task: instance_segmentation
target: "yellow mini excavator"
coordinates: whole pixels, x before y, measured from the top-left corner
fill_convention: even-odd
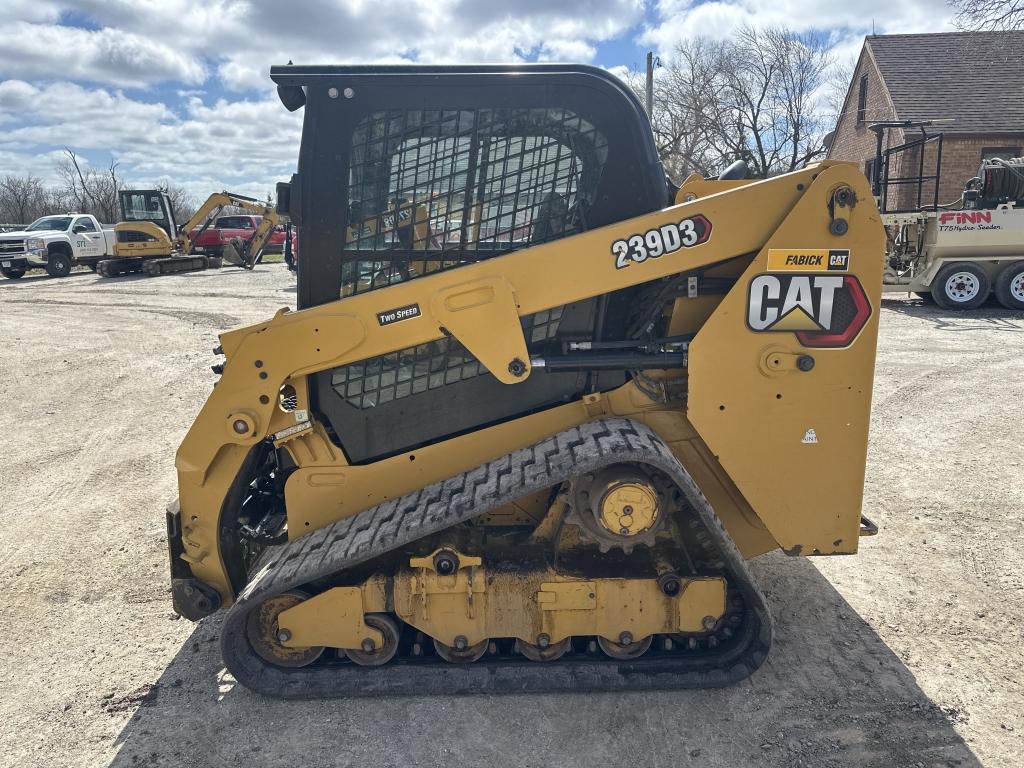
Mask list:
[[[163,190],[122,190],[119,194],[122,220],[115,227],[115,243],[114,258],[99,262],[96,272],[103,277],[112,277],[135,272],[144,272],[151,276],[201,270],[221,264],[209,257],[191,253],[194,237],[206,230],[224,208],[229,206],[263,216],[253,236],[247,243],[229,244],[223,255],[230,263],[251,270],[258,260],[280,218],[274,207],[253,198],[227,192],[213,193],[179,230],[169,196]]]
[[[789,556],[851,554],[874,528],[861,512],[885,235],[866,178],[854,165],[826,161],[765,180],[749,180],[741,162],[713,180],[694,175],[677,188],[666,180],[643,109],[632,93],[606,71],[580,66],[286,67],[271,70],[285,107],[306,110],[297,174],[278,189],[278,206],[301,230],[297,309],[220,336],[221,376],[176,454],[179,496],[167,516],[174,608],[192,621],[225,610],[221,641],[224,664],[238,682],[265,695],[297,698],[407,693],[680,688],[727,685],[749,676],[764,661],[772,636],[772,617],[745,560],[780,547]]]

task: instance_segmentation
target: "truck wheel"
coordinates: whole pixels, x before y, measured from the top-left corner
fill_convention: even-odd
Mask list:
[[[0,269],[0,274],[9,279],[19,279],[25,274],[26,270],[22,268],[10,268],[4,267]]]
[[[915,292],[913,293],[925,303],[930,304],[934,303],[934,298],[931,292]]]
[[[948,264],[940,270],[933,282],[931,292],[937,304],[944,309],[955,310],[975,309],[985,302],[990,291],[990,282],[985,272],[976,265],[964,262]]]
[[[49,254],[48,263],[46,269],[49,275],[53,277],[65,277],[70,274],[72,267],[72,262],[70,257],[63,251],[54,251]]]
[[[1004,268],[999,274],[996,281],[995,292],[997,299],[1002,306],[1008,309],[1024,310],[1024,260],[1011,264]]]

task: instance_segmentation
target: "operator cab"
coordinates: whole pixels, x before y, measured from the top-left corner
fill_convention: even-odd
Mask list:
[[[118,193],[121,211],[121,220],[126,222],[139,221],[146,221],[154,223],[166,232],[171,241],[177,236],[177,227],[174,217],[172,205],[167,194],[159,190],[123,190]]]
[[[270,74],[287,109],[305,108],[298,172],[279,194],[279,209],[299,225],[303,251],[298,277],[298,308],[310,307],[494,257],[658,210],[673,202],[646,114],[631,90],[603,69],[581,66],[334,67],[274,66]],[[450,337],[311,376],[312,402],[352,462],[366,462],[579,398],[586,392],[611,390],[629,379],[626,370],[546,373],[511,387],[498,382],[460,343]],[[558,353],[567,342],[624,338],[641,286],[522,317],[530,354]]]

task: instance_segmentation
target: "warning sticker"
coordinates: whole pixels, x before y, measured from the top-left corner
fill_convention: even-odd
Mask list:
[[[850,251],[845,249],[806,249],[802,250],[786,249],[769,249],[768,256],[768,272],[798,271],[803,272],[845,272],[849,270]]]
[[[281,441],[299,434],[311,429],[312,426],[311,422],[307,421],[286,428],[276,433],[272,436],[274,441]]]

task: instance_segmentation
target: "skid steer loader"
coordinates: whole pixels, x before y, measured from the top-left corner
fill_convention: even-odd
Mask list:
[[[667,183],[642,106],[628,89],[602,69],[539,65],[462,67],[275,67],[271,72],[286,108],[306,110],[297,174],[279,189],[279,206],[302,230],[297,310],[221,335],[222,375],[176,454],[180,498],[167,511],[175,610],[193,621],[226,608],[221,636],[224,664],[239,683],[265,695],[297,698],[388,694],[680,688],[726,685],[747,677],[763,663],[772,637],[772,617],[745,560],[779,547],[791,555],[850,554],[873,528],[861,512],[885,235],[867,181],[853,164],[826,162],[758,182],[734,168],[715,181],[692,176],[678,189]]]

